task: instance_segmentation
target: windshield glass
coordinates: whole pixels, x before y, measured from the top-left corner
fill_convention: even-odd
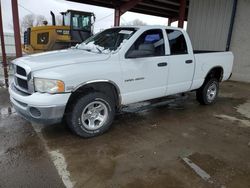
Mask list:
[[[75,12],[72,16],[72,25],[73,29],[86,30],[90,30],[91,28],[91,16],[89,15],[83,15],[76,13]]]
[[[72,25],[72,30],[73,29],[76,30],[86,30],[90,31],[91,29],[91,18],[94,16],[87,14],[86,15],[77,13],[67,12],[64,16],[64,21],[66,26],[70,26]],[[71,14],[72,16],[72,24],[71,23]]]
[[[70,13],[69,12],[67,13],[64,15],[63,14],[64,18],[65,26],[70,26]]]
[[[137,29],[135,28],[127,28],[123,27],[125,28],[113,28],[105,30],[91,37],[79,45],[78,44],[77,48],[95,51],[100,52],[108,53],[116,50],[124,43],[135,33]]]

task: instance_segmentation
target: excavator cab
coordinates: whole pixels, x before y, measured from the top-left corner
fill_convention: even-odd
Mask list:
[[[53,50],[64,49],[74,45],[82,42],[88,38],[93,35],[93,25],[95,21],[95,15],[90,12],[86,12],[71,10],[66,11],[61,13],[62,17],[62,25],[56,25],[55,15],[51,11],[52,21],[52,25],[48,25],[46,24],[42,26],[37,26],[29,28],[24,32],[24,38],[23,51],[28,54]]]
[[[68,10],[67,12],[63,12],[61,13],[63,17],[63,25],[65,26],[69,26],[70,28],[70,33],[72,42],[77,43],[79,43],[85,40],[90,37],[93,33],[93,26],[95,19],[95,15],[92,13],[88,12],[84,12],[72,10]]]

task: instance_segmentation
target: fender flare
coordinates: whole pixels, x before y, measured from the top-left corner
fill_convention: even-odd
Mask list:
[[[98,80],[92,80],[84,82],[75,87],[71,92],[73,93],[80,88],[87,85],[97,83],[108,83],[112,85],[112,87],[113,85],[117,93],[118,104],[119,106],[121,105],[121,101],[122,101],[120,89],[117,84],[113,81],[111,80],[102,79]]]
[[[211,72],[212,70],[217,68],[221,68],[222,70],[219,81],[221,81],[223,78],[224,70],[222,66],[215,66],[211,68],[210,69],[207,73],[204,78],[204,82],[205,81],[207,77]]]

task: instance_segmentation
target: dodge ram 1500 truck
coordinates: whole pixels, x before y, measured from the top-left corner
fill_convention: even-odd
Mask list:
[[[105,30],[91,37],[82,43],[70,49],[41,53],[19,58],[13,61],[14,79],[9,89],[10,99],[16,111],[28,120],[43,123],[57,123],[65,119],[71,130],[78,135],[84,137],[90,137],[102,134],[110,128],[117,110],[126,105],[138,102],[190,91],[196,91],[197,100],[202,104],[206,105],[214,103],[217,97],[219,89],[219,82],[229,79],[232,71],[233,61],[233,54],[229,52],[194,51],[187,33],[183,29],[161,26],[135,26],[131,27],[116,27]]]

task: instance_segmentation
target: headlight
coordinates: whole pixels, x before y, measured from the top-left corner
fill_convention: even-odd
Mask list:
[[[49,79],[39,78],[34,78],[34,81],[35,91],[43,93],[60,93],[65,91],[65,89],[64,82],[60,80]]]

